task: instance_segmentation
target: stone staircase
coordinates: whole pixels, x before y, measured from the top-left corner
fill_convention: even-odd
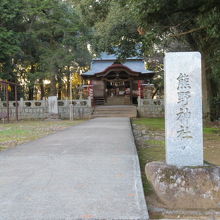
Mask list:
[[[104,105],[105,104],[105,100],[104,97],[94,97],[94,101],[95,105]]]
[[[130,105],[114,105],[112,106],[96,106],[92,115],[92,118],[101,117],[128,117],[130,118],[137,117],[137,110],[136,106]]]
[[[129,105],[131,104],[130,97],[131,96],[112,96],[114,97],[109,97],[108,96],[106,105]]]

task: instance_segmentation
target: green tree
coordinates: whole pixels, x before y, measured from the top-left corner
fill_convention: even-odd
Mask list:
[[[215,0],[208,1],[202,0],[190,1],[183,0],[179,1],[175,0],[164,0],[160,1],[144,0],[138,2],[131,0],[129,2],[131,10],[135,11],[136,19],[145,32],[145,42],[148,43],[148,35],[153,36],[153,39],[163,42],[177,40],[185,42],[190,46],[191,50],[196,50],[202,52],[203,62],[203,79],[204,113],[209,117],[210,109],[210,104],[213,98],[220,95],[218,90],[218,95],[214,93],[215,89],[213,90],[215,82],[213,76],[218,76],[216,65],[217,51],[219,50],[220,24],[220,6],[219,2]]]
[[[50,95],[57,95],[57,81],[59,81],[59,85],[61,85],[62,79],[62,70],[65,66],[77,64],[85,65],[85,61],[89,58],[86,39],[85,40],[85,35],[82,31],[83,27],[79,17],[73,7],[68,3],[57,0],[46,0],[42,1],[36,0],[34,1],[26,0],[26,10],[25,11],[28,25],[27,32],[32,34],[32,39],[37,39],[34,44],[34,45],[38,52],[35,58],[36,53],[32,54],[36,61],[39,61],[40,72],[44,72],[46,77],[50,79],[51,83],[50,90]],[[39,79],[39,77],[36,73],[37,78]]]
[[[108,1],[96,1],[93,3],[89,0],[84,0],[80,7],[83,7],[82,13],[89,23],[93,25],[94,31],[94,36],[93,47],[98,51],[116,52],[122,57],[133,55],[136,51],[141,52],[146,56],[155,53],[162,53],[169,51],[195,50],[202,52],[203,62],[203,81],[204,113],[208,118],[210,113],[210,103],[219,99],[220,95],[219,82],[219,62],[220,12],[220,6],[219,1],[215,0],[208,1],[204,0],[194,0],[190,1],[182,0],[139,0],[141,1],[131,0],[126,1],[124,0],[118,1],[114,0]],[[94,19],[94,23],[90,22]]]
[[[2,0],[0,3],[0,52],[0,78],[5,79],[12,81],[16,81],[16,75],[13,71],[13,70],[15,63],[15,56],[21,51],[20,44],[20,34],[21,32],[20,25],[22,22],[22,16],[21,11],[22,5],[20,1],[12,0]]]
[[[59,88],[59,96],[61,96],[61,92],[65,86],[64,78],[70,76],[71,72],[66,70],[73,66],[77,67],[87,65],[90,60],[90,55],[87,47],[88,41],[88,29],[81,20],[75,8],[72,4],[67,1],[53,0],[22,0],[18,1],[12,0],[3,0],[0,4],[0,48],[1,52],[0,57],[0,78],[7,80],[22,82],[27,99],[33,99],[40,90],[41,98],[48,94],[48,89],[45,90],[43,81],[46,79],[50,81],[49,93],[56,96]]]

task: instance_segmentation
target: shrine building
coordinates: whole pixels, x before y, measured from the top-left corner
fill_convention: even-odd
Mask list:
[[[137,100],[138,96],[141,96],[141,84],[149,83],[150,79],[154,76],[154,72],[150,71],[145,68],[145,63],[143,58],[135,57],[128,58],[122,63],[118,61],[116,55],[109,55],[106,53],[102,53],[100,57],[92,60],[91,67],[89,71],[82,74],[83,79],[88,81],[90,85],[93,90],[93,100],[96,105],[124,105],[137,104]]]

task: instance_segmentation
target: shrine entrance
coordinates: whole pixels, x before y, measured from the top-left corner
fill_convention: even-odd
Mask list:
[[[120,68],[121,69],[116,69],[113,71],[112,69],[103,76],[103,80],[105,84],[105,103],[108,105],[127,105],[132,104],[132,96],[133,98],[132,90],[133,86],[132,85],[132,76],[129,72],[124,69]]]
[[[116,55],[110,55],[104,54],[99,58],[93,60],[91,64],[91,70],[87,72],[82,74],[83,80],[89,80],[89,83],[92,89],[92,98],[94,102],[94,105],[124,105],[137,104],[138,96],[140,95],[140,91],[138,86],[140,83],[140,81],[144,81],[153,77],[154,72],[145,69],[145,65],[143,59],[135,57],[126,59],[126,60],[123,64],[117,60]]]
[[[131,82],[130,80],[124,81],[120,81],[114,80],[116,81],[106,81],[106,95],[105,93],[106,99],[106,104],[111,105],[130,104],[132,104],[132,99]]]

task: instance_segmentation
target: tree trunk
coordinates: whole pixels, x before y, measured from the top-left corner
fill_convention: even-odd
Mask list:
[[[39,80],[40,84],[40,89],[41,95],[41,99],[42,101],[45,96],[45,91],[43,81],[43,79],[41,79]]]
[[[194,51],[200,51],[202,55],[202,61],[201,59],[202,65],[202,89],[203,113],[203,118],[208,121],[210,120],[210,110],[211,110],[210,106],[210,102],[212,91],[211,93],[210,75],[211,71],[209,67],[207,66],[206,61],[206,60],[208,56],[204,48],[201,48],[198,43],[200,41],[200,37],[202,36],[197,37],[197,38],[190,34],[187,35],[187,40],[189,44]]]
[[[67,87],[66,94],[67,92],[66,96],[69,97],[70,93],[70,68],[68,67],[67,73],[66,78],[67,76]]]
[[[62,98],[62,84],[63,86],[62,79],[61,72],[60,70],[58,76],[57,74],[58,88],[58,100],[61,100]]]
[[[57,83],[56,76],[55,71],[56,71],[58,71],[54,69],[56,68],[53,69],[55,70],[52,74],[50,78],[50,94],[49,92],[50,96],[56,96],[57,94],[57,89],[56,85]]]
[[[28,100],[33,100],[34,98],[34,88],[31,84],[31,86],[28,86]]]
[[[210,75],[211,73],[211,69],[207,66],[206,61],[206,55],[204,54],[202,54],[202,86],[203,104],[203,118],[208,121],[210,120],[210,115],[211,111],[210,107],[212,94],[211,86]]]
[[[30,83],[30,85],[28,87],[28,100],[34,100],[34,86],[35,88],[34,84],[35,86],[35,80],[31,77],[33,76],[35,72],[35,67],[33,62],[31,65],[30,74],[31,76],[29,77]]]

